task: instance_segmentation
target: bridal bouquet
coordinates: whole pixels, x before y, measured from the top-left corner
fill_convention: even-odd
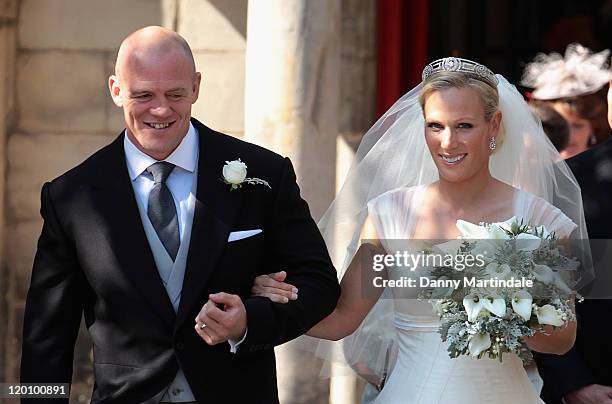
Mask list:
[[[563,275],[574,273],[578,266],[578,260],[563,255],[563,249],[554,233],[550,233],[543,226],[535,227],[524,224],[513,217],[506,222],[477,225],[459,220],[457,226],[461,233],[460,239],[446,243],[441,247],[458,255],[475,255],[479,264],[471,267],[434,266],[429,276],[432,287],[426,288],[420,296],[431,300],[441,320],[440,332],[442,340],[448,342],[448,350],[452,359],[465,354],[481,359],[484,355],[501,360],[503,353],[516,353],[525,361],[531,361],[531,352],[522,339],[543,330],[544,325],[562,327],[575,319],[570,301],[571,290]]]

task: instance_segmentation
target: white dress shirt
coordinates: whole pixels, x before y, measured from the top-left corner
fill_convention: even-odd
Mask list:
[[[186,220],[188,212],[188,201],[194,181],[197,181],[196,172],[199,156],[199,138],[195,127],[190,123],[188,132],[176,149],[164,160],[176,166],[167,179],[166,184],[172,195],[177,211],[179,226],[179,239],[183,241]],[[124,138],[124,147],[128,171],[136,197],[147,210],[149,194],[154,184],[153,176],[145,171],[151,165],[159,161],[141,151],[131,142],[126,132]],[[229,340],[230,350],[234,354],[246,337],[246,333],[239,341]]]
[[[174,169],[166,180],[166,185],[172,194],[176,208],[179,226],[179,239],[183,241],[188,208],[188,199],[196,176],[195,173],[198,161],[199,149],[199,139],[195,128],[190,124],[188,132],[176,149],[164,160],[175,165]],[[126,134],[124,138],[124,146],[128,171],[136,197],[147,210],[149,194],[154,185],[153,177],[145,170],[150,166],[158,161],[141,151],[134,145]]]

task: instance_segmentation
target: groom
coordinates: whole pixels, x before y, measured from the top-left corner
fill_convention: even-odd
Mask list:
[[[120,46],[114,74],[108,81],[113,101],[124,110],[126,130],[113,142],[70,171],[43,186],[40,208],[44,223],[33,268],[24,317],[21,383],[70,383],[72,374],[73,350],[82,314],[92,339],[95,380],[92,403],[228,402],[278,403],[274,347],[300,335],[332,311],[340,293],[336,275],[321,236],[300,193],[290,161],[264,149],[214,131],[190,117],[192,104],[197,100],[201,80],[188,45],[177,33],[158,27],[148,27],[131,34]],[[254,276],[282,270],[287,272],[287,281],[299,288],[300,299],[283,304],[249,296]]]

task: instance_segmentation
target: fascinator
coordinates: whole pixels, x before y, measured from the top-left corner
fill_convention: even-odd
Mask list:
[[[564,57],[556,52],[548,54],[541,53],[536,56],[533,61],[526,66],[521,82],[522,85],[533,88],[533,98],[539,100],[550,100],[580,96],[595,93],[605,85],[611,78],[608,64],[610,51],[606,49],[597,53],[592,53],[591,50],[577,43],[573,43],[567,46]]]

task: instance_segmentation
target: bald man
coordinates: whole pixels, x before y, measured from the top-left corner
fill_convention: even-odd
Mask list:
[[[332,311],[340,294],[336,275],[321,236],[300,193],[290,161],[260,147],[217,133],[191,117],[191,107],[197,100],[201,82],[189,46],[181,36],[160,27],[148,27],[131,34],[120,46],[114,75],[108,79],[113,102],[124,110],[125,129],[116,140],[70,171],[42,186],[41,211],[44,223],[37,250],[25,309],[21,370],[21,383],[70,383],[74,346],[82,314],[93,343],[95,383],[91,403],[278,403],[273,347],[299,336]],[[287,281],[298,288],[289,292],[290,304],[273,303],[268,298],[248,297],[255,276],[285,270]]]

